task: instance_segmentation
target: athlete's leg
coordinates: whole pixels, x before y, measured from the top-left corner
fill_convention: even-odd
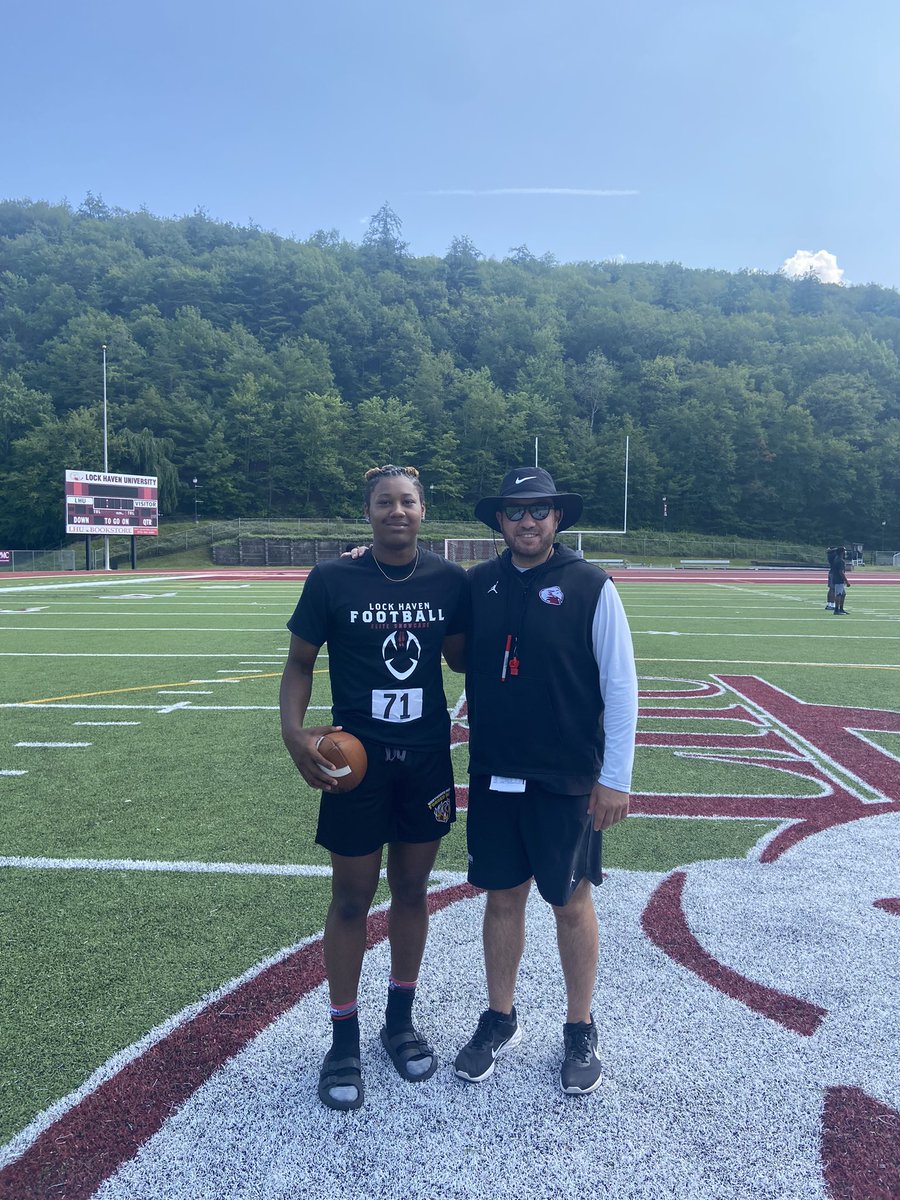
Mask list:
[[[324,955],[332,1006],[343,1006],[356,999],[366,943],[366,920],[378,883],[382,854],[381,849],[364,856],[351,858],[332,853],[332,897],[324,930]]]
[[[567,1022],[589,1022],[598,963],[598,926],[590,880],[583,879],[565,906],[552,906],[556,922],[559,953],[566,987],[568,1008]]]
[[[391,896],[391,904],[388,921],[388,931],[391,953],[391,970],[395,980],[416,981],[422,961],[428,928],[427,886],[440,843],[434,841],[423,843],[393,843],[388,847],[387,866],[387,878]]]
[[[422,843],[394,842],[388,848],[387,874],[391,897],[388,926],[391,955],[391,972],[382,1041],[398,1072],[406,1081],[423,1081],[432,1075],[437,1066],[437,1059],[432,1048],[414,1026],[412,1012],[428,929],[427,885],[439,845],[439,840]]]
[[[318,1094],[324,1104],[334,1109],[356,1109],[363,1103],[364,1093],[360,1057],[360,1040],[357,999],[362,962],[366,945],[366,924],[368,912],[377,887],[382,853],[380,849],[365,856],[351,857],[332,853],[332,898],[325,924],[324,953],[331,1002],[332,1046],[325,1058],[320,1072]]]
[[[518,971],[525,944],[525,910],[531,883],[530,879],[515,888],[488,891],[483,927],[483,943],[489,1003],[491,1009],[499,1013],[510,1013],[513,1007]]]

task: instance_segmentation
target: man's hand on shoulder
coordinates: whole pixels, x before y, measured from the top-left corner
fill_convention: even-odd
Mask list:
[[[341,553],[340,557],[349,557],[352,559],[356,559],[361,557],[369,550],[369,546],[361,545]]]
[[[592,789],[588,811],[593,817],[594,829],[599,831],[607,829],[629,815],[630,794],[613,789],[597,782]]]

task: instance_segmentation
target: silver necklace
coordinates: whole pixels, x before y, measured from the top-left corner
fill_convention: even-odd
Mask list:
[[[387,574],[373,552],[372,556],[375,563],[382,575],[389,581],[398,583],[406,581],[411,578],[417,568],[419,556],[419,550],[417,546],[416,553],[412,569],[408,575],[397,579]]]

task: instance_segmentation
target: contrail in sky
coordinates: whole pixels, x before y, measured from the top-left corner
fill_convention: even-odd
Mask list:
[[[461,189],[439,189],[426,191],[420,194],[432,196],[490,196],[513,195],[550,195],[596,197],[634,196],[640,193],[635,189],[588,189],[557,187],[527,187],[525,188]]]

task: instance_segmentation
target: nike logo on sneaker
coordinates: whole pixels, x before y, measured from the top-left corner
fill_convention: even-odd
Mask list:
[[[536,479],[538,477],[532,476],[525,476],[527,477],[516,478],[515,483],[517,486],[523,482]]]

